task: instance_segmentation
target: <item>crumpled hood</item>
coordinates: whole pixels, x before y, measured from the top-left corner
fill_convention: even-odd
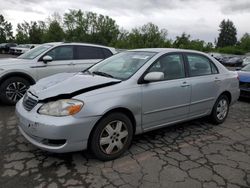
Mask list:
[[[1,59],[0,60],[0,69],[2,66],[6,66],[13,65],[23,63],[29,63],[30,60],[23,59],[11,58],[3,58]]]
[[[121,81],[116,79],[95,75],[80,73],[60,73],[40,80],[34,85],[30,87],[29,92],[30,92],[34,95],[37,96],[40,101],[47,100],[52,100],[55,98],[70,98],[85,92],[104,87],[115,84],[121,82]]]
[[[238,71],[239,79],[241,82],[250,82],[250,72],[240,71]]]

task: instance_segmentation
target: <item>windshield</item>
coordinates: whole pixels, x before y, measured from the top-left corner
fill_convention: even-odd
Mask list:
[[[42,45],[37,47],[36,47],[29,51],[23,54],[16,58],[21,59],[33,59],[40,55],[41,54],[46,51],[54,45]]]
[[[241,69],[241,71],[245,71],[249,72],[250,70],[250,64]]]
[[[149,59],[153,57],[156,53],[152,52],[138,52],[126,51],[113,56],[97,64],[86,71],[92,74],[95,74],[103,76],[110,77],[122,80],[125,80],[132,76],[135,72],[141,68]]]

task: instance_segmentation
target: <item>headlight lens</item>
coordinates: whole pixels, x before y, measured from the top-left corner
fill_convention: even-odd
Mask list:
[[[72,99],[64,99],[56,101],[45,103],[47,104],[42,105],[38,111],[39,114],[54,116],[66,116],[73,115],[79,112],[82,108],[84,104],[83,102],[78,100]]]

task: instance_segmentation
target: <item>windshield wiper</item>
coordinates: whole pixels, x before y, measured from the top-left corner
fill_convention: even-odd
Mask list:
[[[95,72],[91,72],[94,74],[106,77],[115,78],[113,76],[107,73],[98,71],[93,71]]]

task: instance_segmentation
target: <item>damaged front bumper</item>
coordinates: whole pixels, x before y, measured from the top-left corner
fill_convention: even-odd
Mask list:
[[[87,148],[88,139],[92,129],[100,117],[99,116],[89,117],[77,117],[73,116],[57,117],[38,114],[37,111],[42,104],[38,104],[30,111],[25,110],[23,106],[23,98],[16,104],[16,113],[20,122],[18,126],[20,131],[25,138],[34,145],[44,150],[52,152],[60,153],[76,151],[83,150]]]

